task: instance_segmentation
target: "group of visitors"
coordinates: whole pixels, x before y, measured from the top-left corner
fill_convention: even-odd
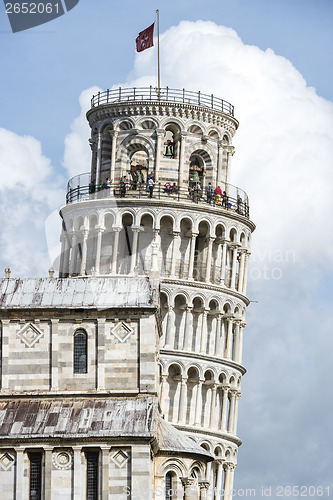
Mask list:
[[[176,183],[171,184],[171,182],[166,182],[164,186],[164,192],[168,194],[168,195],[173,194],[177,194],[178,192],[178,188]]]

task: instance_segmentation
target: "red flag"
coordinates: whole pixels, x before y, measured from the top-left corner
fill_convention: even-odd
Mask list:
[[[153,24],[141,32],[139,34],[137,38],[136,39],[136,48],[137,52],[140,52],[144,50],[153,46],[153,40],[154,22]]]

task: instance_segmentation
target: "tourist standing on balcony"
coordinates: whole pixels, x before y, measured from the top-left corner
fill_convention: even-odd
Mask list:
[[[225,190],[224,192],[223,190],[222,199],[222,206],[226,208],[228,208],[228,197]]]
[[[153,179],[152,175],[151,175],[148,181],[148,185],[149,197],[152,198],[153,194],[154,184],[155,184]]]
[[[213,188],[211,184],[211,182],[209,182],[205,189],[206,189],[207,203],[211,204],[213,193]]]
[[[221,205],[222,190],[221,190],[220,186],[217,186],[216,190],[215,188],[215,193],[216,205]]]
[[[111,186],[112,182],[109,177],[106,179],[106,189],[111,189]]]
[[[120,197],[125,197],[126,194],[127,182],[126,174],[122,179],[120,183]]]

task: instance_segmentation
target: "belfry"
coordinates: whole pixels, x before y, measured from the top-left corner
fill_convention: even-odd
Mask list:
[[[62,225],[59,276],[36,279],[14,279],[9,274],[0,282],[1,356],[0,428],[0,497],[9,500],[107,500],[200,499],[231,500],[240,439],[237,435],[238,406],[241,393],[243,332],[245,325],[247,270],[252,232],[255,228],[249,217],[249,199],[243,190],[230,184],[231,158],[235,152],[231,142],[238,127],[233,105],[215,96],[184,90],[146,88],[115,88],[93,95],[87,117],[91,130],[90,146],[92,153],[91,170],[69,180],[65,205],[61,210]]]

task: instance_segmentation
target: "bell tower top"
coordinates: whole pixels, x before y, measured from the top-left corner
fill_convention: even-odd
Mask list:
[[[152,87],[144,88],[120,88],[99,93],[91,99],[91,108],[86,115],[92,130],[90,142],[92,153],[90,184],[96,189],[110,181],[116,187],[126,175],[127,182],[147,182],[149,174],[153,176],[154,182],[164,186],[169,183],[177,187],[179,194],[184,195],[192,188],[199,184],[202,190],[210,182],[212,186],[220,186],[222,190],[228,191],[230,158],[233,154],[232,138],[238,127],[238,122],[234,117],[234,108],[230,103],[214,96],[185,90],[162,88],[159,93]]]

